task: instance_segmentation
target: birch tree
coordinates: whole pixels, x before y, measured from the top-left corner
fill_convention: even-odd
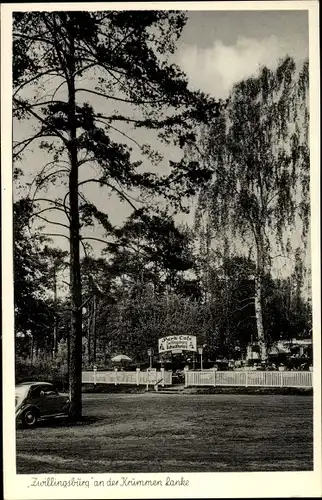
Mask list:
[[[298,221],[302,220],[302,233],[305,240],[309,225],[309,176],[310,166],[309,159],[308,62],[298,71],[293,60],[288,57],[280,63],[275,71],[263,67],[259,75],[240,82],[233,88],[226,111],[203,133],[202,144],[199,149],[199,158],[211,177],[208,187],[199,197],[199,210],[209,213],[214,236],[218,238],[224,235],[231,238],[238,237],[240,242],[253,254],[256,266],[254,277],[254,297],[258,338],[262,359],[266,360],[266,340],[263,323],[263,304],[262,297],[263,277],[270,267],[272,259],[272,244],[277,245],[285,252],[291,247],[287,237],[287,231],[299,227]]]

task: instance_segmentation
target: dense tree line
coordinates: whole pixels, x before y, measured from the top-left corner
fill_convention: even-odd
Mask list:
[[[169,220],[152,219],[155,227],[139,246],[139,259],[135,248],[125,251],[123,247],[116,246],[108,258],[84,257],[81,262],[83,317],[82,331],[83,345],[83,367],[110,366],[110,358],[120,353],[126,353],[137,363],[144,363],[147,358],[147,350],[152,347],[156,353],[158,339],[164,335],[185,334],[197,335],[199,344],[205,346],[209,357],[213,360],[220,356],[238,358],[246,354],[247,345],[257,340],[256,316],[254,290],[254,278],[255,262],[244,257],[213,251],[208,259],[207,282],[200,271],[203,267],[203,257],[195,251],[193,233],[184,227],[178,228],[172,223],[177,238],[162,242],[162,254],[158,249],[154,257],[157,233],[166,230],[166,236],[170,235]],[[36,251],[38,243],[32,243],[28,236],[20,236],[19,245],[29,244],[28,254],[15,253],[15,264],[17,276],[16,299],[16,332],[19,336],[16,353],[26,358],[33,351],[35,356],[40,355],[53,359],[63,355],[57,351],[63,346],[67,354],[70,331],[70,298],[68,294],[53,302],[55,282],[47,277],[66,264],[64,253],[51,250],[45,244],[43,252]],[[311,322],[311,311],[309,302],[303,291],[304,271],[300,253],[298,250],[291,275],[284,279],[274,278],[268,273],[263,278],[263,320],[269,346],[277,341],[310,336]],[[30,266],[31,257],[33,262],[32,272],[37,269],[37,279],[23,274],[20,269]],[[119,231],[119,236],[131,238],[129,227],[133,222],[128,220]],[[33,293],[38,296],[39,290],[43,290],[42,298],[32,305]],[[54,348],[55,327],[57,337],[56,352]],[[169,262],[166,257],[169,253],[173,256]],[[27,293],[29,298],[24,302]]]

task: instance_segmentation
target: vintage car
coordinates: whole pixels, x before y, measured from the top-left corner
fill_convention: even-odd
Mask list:
[[[70,400],[68,395],[66,394],[59,393],[53,384],[45,382],[26,382],[15,385],[15,406],[16,422],[21,423],[26,427],[31,427],[36,425],[37,421],[57,417],[68,417],[69,413]]]

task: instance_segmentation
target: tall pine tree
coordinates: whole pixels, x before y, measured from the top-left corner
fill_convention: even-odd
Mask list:
[[[67,228],[70,247],[71,322],[70,345],[70,380],[71,416],[76,419],[81,418],[82,316],[82,302],[80,264],[81,223],[82,205],[87,203],[80,191],[80,186],[91,183],[107,188],[134,207],[127,192],[141,188],[160,194],[166,191],[171,198],[169,179],[165,178],[160,183],[156,174],[140,170],[141,162],[133,160],[128,143],[112,141],[111,134],[117,131],[122,139],[132,140],[120,126],[126,124],[137,128],[154,130],[165,140],[175,139],[179,145],[183,145],[198,121],[207,121],[218,112],[219,103],[199,92],[190,92],[187,87],[187,79],[177,66],[168,62],[169,57],[174,51],[176,42],[184,26],[186,18],[183,12],[162,11],[36,12],[15,13],[13,24],[13,102],[14,122],[31,119],[31,136],[14,141],[13,159],[21,159],[30,146],[42,148],[50,157],[36,177],[34,200],[41,204],[42,218],[46,212],[65,214],[67,223],[57,223]],[[39,195],[41,189],[58,178],[66,179],[66,196],[52,199]],[[141,151],[153,160],[153,152],[145,147]],[[88,172],[88,177],[80,179],[80,170]],[[94,106],[92,102],[99,97],[102,104]],[[94,165],[97,173],[95,177],[89,167]]]

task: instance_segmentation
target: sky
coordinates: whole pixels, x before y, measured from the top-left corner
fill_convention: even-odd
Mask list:
[[[308,57],[308,11],[212,11],[191,11],[187,13],[188,20],[178,43],[173,59],[187,73],[190,89],[200,89],[218,98],[224,98],[228,96],[234,84],[247,77],[256,74],[260,67],[265,65],[272,69],[276,68],[278,61],[288,55],[292,56],[299,65]],[[129,207],[104,193],[97,185],[84,187],[84,194],[98,205],[101,210],[108,212],[112,223],[121,224],[130,212]],[[44,158],[36,150],[27,156],[23,166],[26,175],[23,182],[32,178],[44,162]],[[169,160],[178,158],[178,150],[158,145],[164,157],[165,170]],[[30,123],[15,126],[15,135],[20,137],[30,133]],[[134,137],[141,141],[156,145],[155,139],[146,132],[140,132]],[[55,238],[55,244],[67,250],[68,241],[63,238]],[[181,217],[182,221],[192,224],[194,218],[193,209],[189,216]],[[94,96],[93,103],[97,106],[106,106],[105,102]],[[97,253],[103,245],[94,243]],[[51,228],[50,232],[58,232]]]
[[[188,21],[179,44],[176,56],[177,61],[187,74],[194,88],[199,88],[218,97],[227,97],[233,85],[239,81],[255,73],[261,65],[266,65],[272,69],[276,67],[278,60],[288,55],[292,56],[300,64],[308,55],[308,19],[306,11],[202,11],[188,13]]]

